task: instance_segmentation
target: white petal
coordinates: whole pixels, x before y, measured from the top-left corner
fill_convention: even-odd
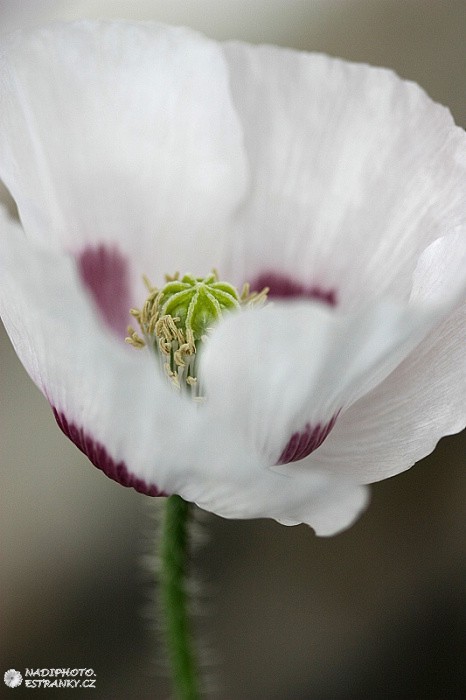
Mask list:
[[[435,329],[386,380],[355,404],[341,417],[328,439],[312,457],[306,468],[326,469],[365,483],[377,481],[406,470],[433,450],[441,437],[461,431],[466,425],[466,304],[462,305]]]
[[[282,272],[297,281],[336,293],[339,305],[347,309],[380,295],[407,300],[411,287],[411,279],[419,254],[430,242],[464,224],[464,183],[466,172],[466,135],[454,125],[448,110],[432,102],[416,84],[401,80],[389,70],[344,62],[321,55],[298,52],[267,46],[256,47],[229,42],[224,49],[230,65],[233,99],[244,128],[247,153],[251,168],[251,193],[237,228],[232,267],[240,278],[253,281],[259,273]]]
[[[224,416],[234,425],[241,425],[248,436],[251,451],[261,451],[268,456],[269,464],[276,464],[290,439],[296,432],[323,428],[358,399],[383,380],[417,344],[435,322],[437,311],[379,302],[356,314],[340,315],[320,305],[306,302],[284,304],[277,303],[230,316],[215,329],[203,352],[201,372],[209,403],[215,415]]]
[[[99,321],[82,290],[73,261],[61,255],[26,242],[17,222],[7,218],[2,210],[0,220],[2,243],[0,250],[0,310],[5,326],[26,369],[54,407],[59,425],[93,462],[113,479],[147,493],[177,493],[224,517],[271,517],[290,524],[305,522],[322,535],[332,534],[350,525],[364,507],[367,497],[366,490],[339,477],[310,472],[293,479],[270,471],[263,454],[251,450],[246,435],[238,431],[227,416],[215,415],[214,406],[197,407],[193,402],[179,400],[160,373],[150,354],[121,346]]]
[[[328,473],[310,470],[289,476],[276,473],[265,468],[258,469],[256,463],[251,463],[251,458],[246,455],[242,461],[230,466],[230,479],[227,478],[227,472],[216,474],[215,468],[211,470],[210,479],[198,480],[181,493],[188,499],[194,501],[203,508],[227,518],[250,518],[271,517],[286,525],[293,525],[304,523],[310,525],[319,536],[329,536],[347,528],[352,524],[366,507],[369,499],[369,492],[366,487],[356,485],[344,477],[333,477]],[[223,454],[218,453],[218,461],[222,464]]]
[[[465,298],[466,292],[466,225],[453,233],[439,238],[425,249],[419,259],[413,277],[413,284],[410,297],[410,304],[444,305],[445,309],[452,308]]]
[[[16,200],[27,233],[79,252],[85,244],[118,243],[122,252],[132,258],[138,278],[143,272],[159,280],[164,274],[183,268],[199,274],[207,273],[218,260],[216,252],[225,219],[244,192],[244,158],[240,129],[230,99],[226,64],[219,45],[189,30],[148,23],[82,21],[71,24],[60,24],[14,35],[0,44],[0,175]]]
[[[151,486],[180,494],[225,517],[273,517],[285,523],[306,522],[325,535],[347,526],[365,504],[366,492],[351,482],[375,480],[407,467],[441,435],[464,426],[464,356],[458,353],[465,316],[456,315],[413,350],[439,316],[455,301],[464,282],[455,253],[461,248],[464,207],[465,138],[444,109],[432,103],[420,89],[384,71],[276,49],[228,46],[234,104],[241,118],[252,175],[252,191],[229,234],[235,234],[226,263],[239,279],[263,272],[284,272],[324,292],[336,292],[339,314],[312,304],[281,306],[232,318],[216,331],[206,348],[202,372],[209,400],[199,408],[174,396],[149,357],[118,345],[102,326],[83,292],[73,260],[26,244],[10,221],[1,225],[8,243],[0,248],[2,275],[0,310],[22,362],[60,414],[60,423],[80,447],[116,478],[145,491]],[[133,263],[132,273],[161,274],[184,265],[210,264],[224,242],[222,226],[244,193],[245,175],[240,129],[232,108],[225,65],[217,46],[189,32],[150,25],[84,23],[30,34],[4,44],[0,76],[0,172],[17,200],[27,232],[81,254],[83,246],[116,241]],[[335,427],[317,453],[287,475],[267,469],[283,448],[284,440],[303,423],[331,419],[341,409]],[[388,290],[395,299],[411,299],[411,306],[376,301]],[[357,305],[359,312],[344,316],[339,312]],[[342,474],[333,480],[328,471],[333,469]]]
[[[126,471],[122,464],[138,479],[161,490],[170,490],[171,458],[167,446],[178,423],[196,426],[196,413],[190,404],[179,401],[159,372],[149,353],[139,353],[115,340],[95,315],[80,285],[73,261],[63,255],[27,243],[17,223],[2,218],[0,225],[2,244],[0,248],[0,263],[1,279],[0,310],[3,322],[19,357],[32,378],[58,413],[63,416],[71,430],[81,432],[74,441],[92,458],[92,453],[102,452],[99,466],[107,471]]]

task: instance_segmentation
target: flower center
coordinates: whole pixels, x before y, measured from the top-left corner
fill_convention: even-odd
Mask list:
[[[218,274],[215,270],[207,277],[197,277],[187,274],[182,277],[177,273],[173,276],[166,276],[166,284],[160,288],[154,287],[145,276],[143,279],[149,293],[142,309],[131,309],[130,313],[137,319],[141,334],[129,326],[126,341],[137,348],[149,347],[161,360],[165,373],[178,389],[188,388],[195,399],[199,397],[199,383],[197,373],[197,361],[202,344],[206,342],[213,327],[227,313],[240,309],[240,306],[265,303],[268,288],[264,288],[261,292],[250,293],[249,284],[244,285],[240,294],[230,283],[219,280]]]

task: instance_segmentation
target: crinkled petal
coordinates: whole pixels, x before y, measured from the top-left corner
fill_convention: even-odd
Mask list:
[[[216,415],[224,415],[234,424],[242,424],[252,448],[268,455],[270,465],[276,463],[290,439],[298,431],[340,422],[338,415],[383,380],[421,340],[435,322],[439,310],[384,302],[375,303],[355,314],[341,315],[316,303],[297,302],[288,304],[277,303],[231,316],[215,329],[202,355],[201,374],[209,401]]]
[[[463,304],[432,331],[429,335],[387,379],[352,406],[336,425],[330,437],[312,457],[306,468],[327,469],[334,473],[349,476],[363,483],[368,483],[387,478],[405,470],[434,450],[441,437],[459,432],[466,427],[466,305]]]
[[[322,318],[327,317],[358,334],[361,344],[345,345],[334,335],[323,357],[337,371],[324,374],[323,381],[312,384],[309,408],[302,413],[311,426],[328,425],[329,416],[336,415],[328,433],[313,454],[299,462],[279,467],[281,473],[289,474],[314,470],[324,470],[365,483],[382,479],[409,468],[417,461],[431,452],[441,437],[462,430],[466,423],[466,310],[463,302],[466,286],[466,237],[462,231],[435,240],[420,256],[414,275],[410,303],[403,309],[394,305],[376,305],[380,316],[365,316],[373,321],[373,327],[354,324],[356,317],[361,323],[362,315],[339,317],[335,312],[321,311]],[[304,362],[303,375],[289,376],[286,383],[291,389],[296,381],[294,395],[297,406],[305,406],[305,385],[312,372]],[[274,404],[286,408],[286,389],[283,394],[261,404],[269,407],[268,420],[274,422]],[[340,397],[330,410],[317,410],[332,393]],[[309,338],[318,337],[315,328],[308,324]],[[304,357],[305,345],[298,349],[295,362],[298,366],[299,351]],[[338,402],[343,410],[336,412]],[[341,354],[340,362],[334,361]]]
[[[410,304],[439,305],[444,307],[445,313],[459,304],[466,296],[466,225],[456,231],[437,239],[424,250],[418,260],[413,276],[413,282],[410,297]]]
[[[31,377],[45,395],[57,413],[65,417],[68,423],[104,449],[116,464],[122,462],[140,479],[163,490],[170,491],[173,465],[167,442],[180,424],[196,426],[196,413],[190,404],[179,401],[170,389],[149,354],[139,353],[115,340],[94,312],[80,284],[73,261],[63,255],[27,242],[17,222],[2,219],[0,226],[2,237],[0,252],[1,291],[0,308],[2,319],[18,355]]]
[[[218,45],[190,30],[159,25],[155,23],[79,21],[16,34],[0,43],[0,174],[15,199],[27,234],[79,253],[85,245],[115,244],[132,259],[138,280],[143,272],[159,283],[165,273],[184,268],[199,274],[207,273],[218,258],[217,250],[225,226],[223,222],[244,192],[245,168],[241,130],[230,99],[226,62]]]
[[[241,119],[251,174],[251,191],[238,222],[232,242],[231,267],[239,278],[251,280],[264,273],[281,273],[298,282],[336,293],[340,307],[351,308],[375,297],[387,295],[396,299],[408,299],[418,256],[430,242],[465,224],[464,185],[466,170],[466,139],[463,131],[455,126],[448,110],[435,103],[416,84],[402,80],[389,70],[354,64],[329,57],[267,46],[254,47],[239,43],[227,43],[224,50],[230,66],[233,101]]]
[[[336,477],[325,471],[321,472],[312,469],[287,476],[263,467],[259,469],[248,451],[236,464],[230,463],[230,480],[225,470],[217,470],[213,467],[208,479],[195,481],[181,494],[195,502],[203,508],[228,518],[252,518],[271,517],[285,525],[293,525],[304,523],[310,525],[319,536],[329,536],[349,527],[367,506],[369,499],[369,490],[340,475]],[[221,465],[230,458],[225,453],[217,452],[217,464]],[[237,445],[232,440],[230,454],[240,456]]]
[[[305,522],[322,535],[332,534],[350,525],[367,502],[367,491],[344,478],[310,472],[294,479],[270,471],[262,452],[251,450],[243,430],[243,422],[232,423],[227,416],[215,415],[215,405],[196,406],[192,401],[182,400],[172,389],[149,352],[122,346],[100,321],[82,288],[73,261],[65,256],[26,241],[17,222],[4,216],[2,209],[0,261],[1,286],[0,310],[5,326],[26,369],[52,405],[60,427],[95,464],[115,480],[149,494],[177,493],[224,517],[271,517],[290,524]]]

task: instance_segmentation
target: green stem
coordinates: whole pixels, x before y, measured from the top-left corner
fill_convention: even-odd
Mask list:
[[[188,520],[190,505],[177,495],[166,498],[165,514],[161,536],[161,564],[160,591],[166,626],[166,639],[176,697],[180,700],[198,700],[200,696],[198,685],[198,680],[188,616],[188,598],[185,584],[187,564],[188,536]]]

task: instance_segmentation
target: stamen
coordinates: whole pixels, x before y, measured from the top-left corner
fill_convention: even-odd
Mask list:
[[[138,334],[131,326],[128,326],[128,332],[129,336],[125,338],[125,342],[131,345],[137,349],[143,348],[146,344],[142,338]]]
[[[205,343],[215,323],[223,318],[224,314],[238,309],[242,306],[260,305],[266,302],[268,288],[251,293],[249,284],[244,284],[240,295],[231,284],[219,280],[218,272],[214,269],[211,274],[203,278],[185,274],[181,279],[179,271],[172,275],[165,275],[166,284],[160,289],[152,285],[147,276],[143,275],[143,282],[148,291],[148,296],[141,309],[133,308],[129,312],[137,321],[140,327],[141,335],[129,326],[126,342],[139,349],[146,346],[153,350],[160,360],[166,375],[177,389],[188,388],[193,398],[199,400],[200,383],[196,374],[197,354],[200,346]]]

